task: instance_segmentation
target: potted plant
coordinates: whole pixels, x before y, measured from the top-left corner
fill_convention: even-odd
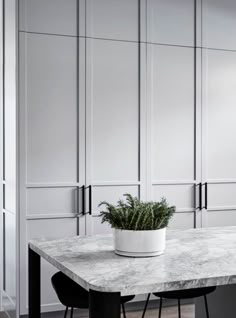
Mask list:
[[[106,211],[101,211],[102,223],[106,222],[109,223],[114,230],[114,237],[115,253],[122,256],[143,257],[157,256],[163,253],[165,249],[166,233],[166,228],[175,210],[175,206],[169,206],[166,199],[162,198],[160,202],[143,202],[129,194],[125,194],[126,201],[119,200],[116,206],[105,201],[101,202],[99,206],[106,206]]]

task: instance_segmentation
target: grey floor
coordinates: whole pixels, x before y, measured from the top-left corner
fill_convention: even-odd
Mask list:
[[[169,307],[167,307],[163,308],[162,317],[163,318],[177,318],[178,316],[177,307],[173,306]],[[182,316],[180,317],[185,318],[193,318],[195,317],[194,312],[194,305],[182,305],[181,310]],[[158,316],[158,309],[150,309],[152,310],[148,310],[145,316],[145,318],[157,318]],[[137,311],[135,312],[128,312],[127,314],[127,318],[141,318],[142,314],[142,311]],[[59,312],[61,313],[48,315],[46,314],[42,315],[43,317],[48,318],[62,318],[64,317],[63,312]],[[74,318],[87,318],[89,317],[85,314],[81,314],[81,312],[77,311],[75,311],[74,316]],[[7,318],[11,317],[6,314],[7,313],[0,312],[0,318]],[[123,318],[122,314],[120,318]],[[70,316],[68,313],[68,317]]]
[[[195,310],[194,305],[183,305],[181,308],[181,318],[195,318],[195,313],[194,315]],[[178,311],[177,307],[173,306],[171,307],[167,307],[163,308],[162,317],[163,318],[177,318],[178,316]],[[158,316],[158,309],[150,309],[152,310],[148,310],[145,316],[145,318],[157,318]],[[127,314],[127,318],[141,318],[142,314],[142,310],[137,312],[128,312]],[[82,315],[78,312],[76,312],[74,316],[74,318],[86,318],[89,316],[85,315]],[[63,318],[63,314],[61,313],[55,318]],[[122,314],[120,318],[123,318]]]
[[[177,318],[178,316],[178,314],[177,307],[173,306],[174,307],[168,307],[163,309],[162,316],[162,318]],[[194,305],[184,305],[186,306],[182,306],[182,308],[181,313],[182,313],[181,317],[184,318],[194,318]],[[157,318],[158,316],[158,310],[156,309],[157,310],[151,309],[153,310],[149,310],[145,316],[145,318]],[[141,318],[141,312],[137,312],[135,313],[128,313],[127,318]]]

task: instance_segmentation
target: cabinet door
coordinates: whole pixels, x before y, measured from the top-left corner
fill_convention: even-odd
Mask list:
[[[51,239],[57,239],[71,236],[76,235],[76,223],[74,219],[70,218],[63,219],[48,219],[32,220],[28,220],[26,229],[27,231],[27,240],[33,239],[37,237],[41,237]],[[47,312],[51,311],[64,310],[64,307],[58,304],[59,302],[54,290],[51,284],[51,278],[54,273],[58,271],[56,268],[43,259],[41,259],[41,287],[42,291],[41,295],[42,312]],[[22,278],[21,287],[21,293],[24,289],[24,294],[28,294],[28,277],[26,276],[24,281]],[[22,265],[28,274],[28,269],[27,258],[22,259]],[[28,298],[24,299],[26,306],[28,308]]]
[[[79,80],[80,74],[84,77],[83,68],[83,58],[85,49],[84,40],[73,37],[26,33],[20,33],[20,65],[19,69],[20,75],[20,158],[21,165],[20,172],[21,219],[25,221],[21,223],[21,264],[22,268],[21,283],[21,314],[26,313],[26,292],[27,270],[25,262],[27,251],[27,243],[30,238],[45,237],[49,236],[53,238],[66,236],[81,235],[85,234],[85,217],[79,217],[80,207],[79,187],[84,185],[85,179],[84,139],[85,119],[83,98],[84,82]],[[50,286],[50,279],[43,282],[43,305],[46,312],[56,308],[56,297]],[[42,277],[48,277],[52,271],[48,271],[49,266],[44,264]],[[77,55],[79,49],[81,54]]]
[[[205,212],[205,225],[211,226],[220,225],[236,225],[236,199],[235,195],[236,191],[236,150],[234,146],[236,142],[236,130],[235,125],[236,115],[235,111],[236,99],[235,86],[236,88],[236,53],[231,51],[209,50],[204,50],[206,80],[204,83],[204,129],[203,133],[204,139],[205,160],[204,165],[204,181],[208,183],[208,194],[207,192],[208,203],[207,212]]]
[[[194,45],[194,38],[195,16],[195,0],[147,0],[147,41],[153,43],[192,46]]]
[[[86,19],[87,28],[86,29],[86,35],[89,37],[107,39],[111,39],[133,41],[138,41],[139,33],[139,0],[87,0]]]
[[[158,200],[165,197],[170,204],[176,206],[177,210],[176,214],[170,225],[183,228],[196,226],[195,201],[195,192],[196,184],[200,176],[200,170],[196,163],[197,142],[199,143],[196,124],[197,118],[197,114],[195,102],[194,57],[194,50],[191,48],[175,47],[149,44],[148,47],[148,76],[149,116],[149,147],[150,151],[149,156],[150,169],[149,172],[150,178],[149,183],[150,187],[148,193],[150,193],[149,199]]]
[[[118,41],[96,40],[89,39],[87,42],[87,76],[86,107],[87,121],[86,140],[87,158],[86,181],[87,185],[92,185],[92,216],[88,216],[88,223],[87,233],[98,233],[110,231],[109,227],[100,223],[98,204],[102,201],[105,200],[115,203],[125,193],[130,193],[139,197],[140,177],[139,142],[139,50],[138,44]]]
[[[236,4],[235,0],[204,0],[203,5],[203,46],[211,48],[222,49],[236,50],[236,41],[235,37],[236,21]]]
[[[85,0],[79,0],[81,1],[73,0],[19,0],[19,27],[20,31],[41,33],[52,34],[67,35],[72,36],[81,35],[85,36]]]

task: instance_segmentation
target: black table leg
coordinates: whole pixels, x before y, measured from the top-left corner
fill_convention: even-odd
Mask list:
[[[90,289],[89,294],[89,318],[120,318],[120,293],[116,293],[98,292]]]
[[[41,297],[40,276],[40,256],[36,253],[29,247],[28,252],[28,279],[29,293],[28,297],[29,301],[28,307],[29,305],[29,318],[40,318],[41,316],[40,310],[41,304]]]

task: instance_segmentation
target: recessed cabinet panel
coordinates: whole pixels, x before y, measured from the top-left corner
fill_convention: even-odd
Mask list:
[[[214,227],[231,226],[235,226],[236,224],[236,210],[230,210],[226,211],[222,210],[223,211],[211,211],[207,213],[207,226],[210,227]]]
[[[150,81],[148,87],[151,96],[152,126],[152,180],[194,180],[194,149],[195,145],[194,124],[195,109],[194,104],[194,52],[192,48],[173,47],[154,45],[148,45],[149,55],[148,61],[149,65],[149,73],[148,77]]]
[[[10,182],[6,182],[4,189],[5,189],[4,203],[4,208],[8,211],[14,214],[16,214],[16,200],[14,199],[16,195],[16,186],[15,184]]]
[[[60,182],[76,182],[77,178],[77,84],[77,39],[69,37],[28,34],[20,36],[20,62],[21,104],[25,112],[26,124],[26,130],[27,182],[32,183],[49,182],[53,183]]]
[[[87,84],[87,113],[88,115],[87,130],[88,145],[91,157],[91,182],[113,181],[138,181],[139,177],[139,71],[138,44],[134,43],[115,41],[90,40],[88,47],[88,56],[87,61],[88,65]]]
[[[194,226],[194,214],[193,212],[191,213],[175,213],[169,224],[168,228],[173,229],[186,229],[193,228]]]
[[[207,148],[207,171],[208,179],[236,179],[236,148],[231,145],[236,145],[236,111],[235,113],[236,97],[235,91],[236,83],[236,52],[216,51],[208,50],[207,91],[206,103],[207,111]]]
[[[223,207],[230,208],[235,208],[236,210],[236,183],[221,183],[217,184],[208,184],[208,205],[210,209],[219,208],[221,207],[223,210]]]
[[[34,32],[77,36],[79,31],[78,28],[77,17],[79,10],[78,6],[79,6],[80,1],[74,0],[20,0],[19,3],[20,15],[19,19],[21,31]]]
[[[86,35],[90,37],[112,39],[124,40],[133,41],[138,41],[139,25],[139,0],[87,0],[87,29]]]
[[[76,231],[76,219],[68,218],[62,218],[60,219],[48,219],[32,220],[28,220],[27,223],[27,228],[28,240],[40,238],[51,239],[55,239],[62,238],[70,236],[75,236],[77,232]]]
[[[76,236],[76,219],[57,219],[51,220],[48,219],[44,220],[38,220],[28,221],[27,225],[28,233],[28,240],[36,238],[42,238],[42,237],[50,239],[54,239],[72,236]],[[46,261],[42,261],[41,278],[42,276],[42,287],[41,285],[42,291],[42,298],[41,302],[45,305],[52,305],[59,304],[59,301],[52,287],[51,282],[51,276],[58,270]]]
[[[78,188],[73,188],[67,187],[69,188],[31,188],[27,190],[27,215],[43,215],[62,214],[64,215],[69,214],[69,215],[77,213],[77,204]]]
[[[204,25],[203,40],[203,45],[206,47],[224,49],[236,50],[236,40],[235,36],[236,22],[236,0],[205,0],[203,8],[203,21]]]
[[[147,0],[147,38],[148,42],[154,43],[169,44],[179,45],[194,46],[194,0]]]
[[[180,185],[182,184],[174,185],[170,185],[166,184],[168,185],[155,185],[153,186],[153,190],[152,197],[154,201],[159,201],[162,197],[166,198],[169,204],[172,205],[176,206],[177,211],[184,209],[185,210],[189,210],[191,211],[194,207],[194,185]]]
[[[5,270],[6,270],[5,274],[6,290],[7,293],[15,303],[16,300],[16,268],[18,268],[18,265],[16,261],[16,243],[17,239],[16,234],[16,217],[14,214],[10,213],[6,212],[8,213],[5,213],[5,262],[6,266]]]

